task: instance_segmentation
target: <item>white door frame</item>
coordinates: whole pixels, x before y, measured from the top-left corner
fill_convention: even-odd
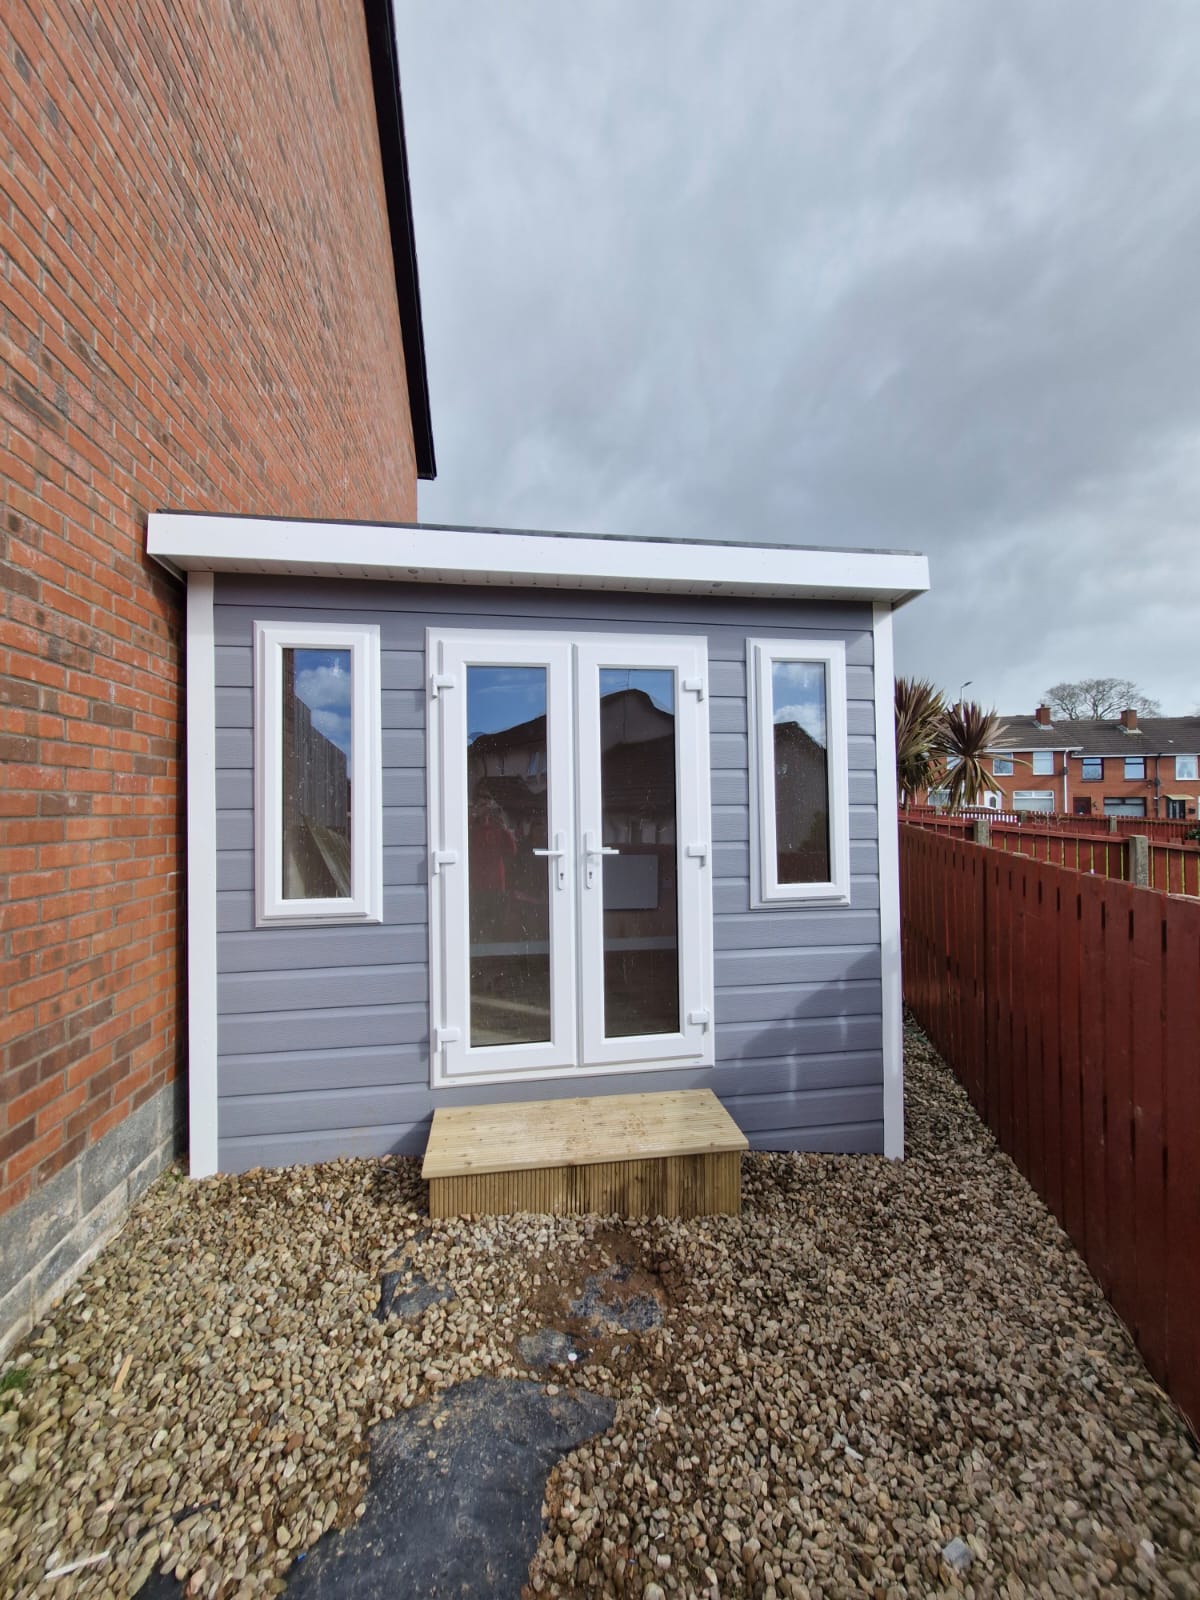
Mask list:
[[[427,630],[431,1086],[435,1088],[711,1065],[714,1059],[711,812],[706,638],[586,634],[581,640],[562,633],[484,628],[479,630]],[[551,1039],[546,1043],[471,1048],[469,1037],[469,923],[467,881],[466,669],[474,665],[545,666],[547,673],[549,839],[565,844],[565,857],[551,861]],[[593,858],[590,887],[586,843],[601,843],[599,672],[602,667],[675,671],[678,934],[681,1027],[678,1033],[609,1039],[603,1035],[603,875]]]

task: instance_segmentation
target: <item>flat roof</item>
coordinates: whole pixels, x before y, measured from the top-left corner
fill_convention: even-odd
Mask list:
[[[161,511],[148,519],[147,553],[176,575],[191,571],[307,576],[408,582],[689,594],[694,596],[835,599],[903,604],[929,589],[928,558],[916,553],[652,536],[647,538],[426,524],[342,522]]]

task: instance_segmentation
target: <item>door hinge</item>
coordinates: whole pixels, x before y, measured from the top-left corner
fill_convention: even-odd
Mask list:
[[[445,867],[457,864],[459,858],[457,850],[433,850],[432,855],[432,867],[435,877]]]
[[[689,1025],[698,1026],[705,1030],[711,1025],[712,1019],[710,1010],[706,1008],[697,1008],[687,1012],[687,1020]]]
[[[434,1028],[435,1050],[440,1052],[449,1044],[459,1042],[461,1038],[461,1030],[456,1027],[447,1026]]]
[[[686,857],[699,859],[706,862],[711,848],[707,842],[696,843],[688,844],[685,849]]]
[[[442,690],[450,690],[456,687],[456,678],[454,674],[434,673],[430,677],[430,694],[432,699],[437,699]]]
[[[704,701],[706,694],[706,684],[704,676],[690,676],[682,678],[681,683],[683,690],[696,694],[699,700]]]

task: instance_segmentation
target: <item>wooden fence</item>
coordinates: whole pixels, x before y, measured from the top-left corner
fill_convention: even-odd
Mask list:
[[[993,848],[1120,881],[1134,881],[1132,834],[1121,835],[1097,831],[1097,824],[1075,818],[1075,830],[1049,829],[1027,822],[1017,823],[980,812],[974,815],[924,813],[904,816],[912,826],[955,837],[970,838],[978,820],[986,821]],[[1147,885],[1171,894],[1200,896],[1200,843],[1164,843],[1151,835],[1147,854],[1148,870]]]
[[[1135,1338],[1151,1371],[1195,1425],[1200,1424],[1200,903],[994,850],[918,827],[900,826],[905,999],[962,1082],[980,1114],[1064,1227]]]
[[[976,817],[983,817],[993,822],[1002,822],[1025,828],[1091,834],[1107,833],[1125,837],[1131,834],[1144,834],[1155,842],[1181,844],[1198,828],[1197,820],[1102,815],[1084,816],[1068,813],[994,811],[984,807],[969,808],[965,811],[950,811],[940,807],[910,805],[901,808],[901,820],[927,825],[931,822],[947,824],[945,831],[968,831]]]

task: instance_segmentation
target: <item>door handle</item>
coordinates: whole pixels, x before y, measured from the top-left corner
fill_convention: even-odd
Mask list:
[[[605,846],[597,842],[598,835],[593,831],[587,831],[585,835],[585,887],[590,888],[594,887],[596,879],[596,864],[602,857],[619,855],[620,851],[615,847]]]
[[[533,848],[531,853],[537,857],[554,860],[557,864],[554,870],[555,886],[559,889],[565,888],[566,882],[566,856],[565,839],[563,833],[556,833],[554,837],[554,848]]]

